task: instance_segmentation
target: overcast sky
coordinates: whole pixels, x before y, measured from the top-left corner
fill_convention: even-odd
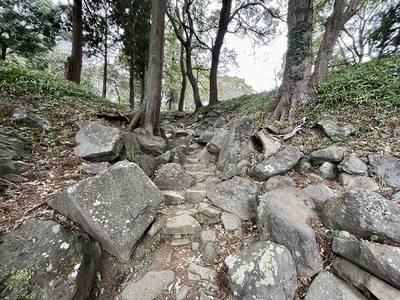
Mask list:
[[[269,46],[265,46],[261,48],[253,48],[250,42],[247,38],[243,39],[239,39],[229,34],[226,37],[226,45],[230,48],[234,48],[237,54],[237,61],[239,65],[239,68],[232,68],[228,73],[245,79],[246,83],[250,85],[258,92],[270,90],[276,87],[276,84],[280,85],[280,81],[276,83],[275,79],[274,70],[277,72],[281,69],[282,60],[287,47],[287,42],[286,35],[284,32],[281,36],[277,37],[273,43]]]

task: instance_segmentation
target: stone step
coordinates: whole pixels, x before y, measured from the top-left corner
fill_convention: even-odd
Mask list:
[[[184,167],[185,170],[188,171],[201,171],[207,169],[207,166],[202,164],[186,164]]]
[[[195,202],[195,203],[203,201],[206,197],[207,195],[207,191],[205,190],[199,190],[187,189],[185,193],[185,200],[188,202]]]
[[[205,171],[191,172],[189,170],[188,174],[192,176],[198,184],[199,183],[206,181],[208,178],[212,178],[214,176],[213,173]]]

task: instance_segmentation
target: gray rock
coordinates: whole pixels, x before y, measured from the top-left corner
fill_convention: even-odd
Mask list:
[[[207,151],[212,154],[219,154],[223,146],[223,143],[225,138],[229,131],[222,129],[215,134],[211,140],[206,146]]]
[[[362,176],[355,176],[344,173],[339,174],[339,179],[342,184],[345,188],[349,190],[353,190],[358,188],[362,188],[374,191],[377,191],[379,188],[378,184],[371,178],[370,177]]]
[[[206,148],[204,148],[200,151],[199,156],[199,160],[201,164],[208,166],[208,165],[217,163],[218,159],[218,154],[215,154],[208,152]]]
[[[351,153],[343,159],[343,160],[338,166],[339,171],[349,173],[347,174],[353,175],[368,176],[368,172],[367,165],[361,160],[358,157],[355,153]]]
[[[47,203],[52,207],[81,225],[87,233],[99,241],[104,249],[124,262],[129,260],[132,250],[147,228],[153,221],[160,204],[164,201],[164,197],[161,193],[144,173],[137,164],[125,161],[117,163],[105,171],[94,177],[86,179],[71,187]]]
[[[45,130],[49,130],[51,127],[50,122],[35,114],[27,108],[23,107],[20,107],[15,109],[13,113],[11,118],[16,120],[18,122],[24,124],[29,127],[36,128],[40,128]]]
[[[162,190],[163,196],[164,194],[166,204],[181,204],[185,202],[185,198],[180,194],[174,191],[166,190]]]
[[[147,176],[152,177],[154,174],[156,167],[156,161],[153,156],[147,155],[139,155],[134,158],[133,161],[137,163],[145,173]]]
[[[15,138],[0,134],[0,159],[6,159],[17,160],[21,157],[29,153],[29,151],[25,148],[25,144],[21,141]]]
[[[205,262],[212,262],[218,259],[218,247],[215,243],[211,242],[209,242],[205,244],[205,245],[202,256],[202,260]]]
[[[336,122],[332,120],[325,119],[317,122],[317,127],[321,129],[323,133],[333,140],[342,139],[344,139],[355,132],[355,128],[350,124],[344,124],[340,122]]]
[[[251,137],[253,130],[254,123],[251,118],[243,117],[238,119],[233,122],[230,129],[228,133],[224,139],[223,146],[219,153],[217,168],[222,171],[226,165],[231,164],[237,165],[241,160],[249,160],[250,156],[253,151],[253,147],[251,143]]]
[[[185,191],[185,198],[187,202],[190,202],[195,203],[203,201],[206,197],[207,193],[205,190],[195,190],[189,189]]]
[[[136,138],[138,142],[143,153],[150,155],[157,156],[161,155],[164,151],[166,147],[166,142],[162,137],[156,136],[153,135],[142,128],[137,128],[133,131],[136,136]]]
[[[394,157],[389,154],[380,155],[378,154],[371,154],[368,156],[370,167],[371,165],[372,172],[376,174],[379,178],[383,180],[387,186],[394,188],[400,188],[400,161]]]
[[[335,257],[333,263],[332,268],[335,274],[336,274],[344,280],[364,292],[364,294],[373,294],[377,299],[388,300],[398,300],[400,296],[400,290],[397,289],[360,268],[354,264],[340,257]]]
[[[290,177],[278,175],[276,176],[270,177],[263,185],[263,190],[265,191],[269,191],[278,188],[286,187],[290,186],[294,186],[295,187],[296,185],[293,179]]]
[[[197,140],[199,144],[205,145],[210,142],[215,135],[215,132],[213,131],[206,131],[202,133]]]
[[[189,188],[194,182],[194,178],[185,171],[180,164],[174,163],[167,163],[169,164],[162,165],[158,171],[158,173],[154,180],[155,185],[161,189],[170,190],[185,190]]]
[[[239,217],[237,215],[229,213],[223,213],[221,217],[222,222],[226,231],[234,231],[241,228],[241,221]]]
[[[234,299],[293,299],[297,285],[297,280],[295,266],[290,253],[285,247],[268,241],[256,243],[244,250],[242,250],[228,256],[224,261],[228,267],[227,276],[227,284],[233,294]]]
[[[335,195],[334,191],[325,185],[323,184],[318,184],[316,185],[310,185],[305,188],[301,190],[306,196],[312,199],[314,203],[318,206],[320,206],[328,199],[329,199]]]
[[[176,296],[176,300],[185,300],[187,296],[192,289],[193,288],[186,285],[185,285],[181,287],[180,288],[177,293]]]
[[[103,162],[99,163],[83,163],[83,167],[86,172],[91,175],[96,175],[104,171],[110,167],[112,165],[108,162]]]
[[[136,138],[136,135],[131,132],[127,132],[129,133],[123,133],[121,141],[122,145],[121,149],[120,158],[122,160],[126,159],[129,161],[134,161],[135,157],[143,154],[142,149],[141,151],[140,145]]]
[[[327,179],[333,180],[336,179],[338,173],[336,164],[334,164],[329,162],[325,162],[319,167],[318,171],[319,171],[318,173],[322,178]]]
[[[162,293],[168,286],[174,282],[175,278],[175,272],[168,270],[162,271],[151,271],[146,274],[142,279],[134,283],[129,284],[123,291],[120,295],[121,300],[137,300],[139,296],[141,300],[152,300]]]
[[[355,189],[357,190],[347,192],[340,196],[329,199],[324,203],[322,211],[322,221],[326,227],[330,226],[336,229],[348,231],[358,237],[369,239],[374,233],[381,239],[387,238],[396,242],[400,242],[400,233],[397,226],[400,222],[400,209],[397,205],[378,194],[365,189]]]
[[[163,164],[165,164],[171,161],[171,151],[167,150],[169,151],[167,151],[157,157],[156,160],[157,166],[159,166]]]
[[[182,246],[190,244],[190,240],[188,239],[182,238],[180,239],[175,239],[170,242],[170,245],[175,247]]]
[[[215,242],[216,240],[216,235],[214,231],[212,230],[205,230],[200,233],[200,239],[203,245],[207,244],[209,242]]]
[[[164,234],[181,234],[183,235],[188,234],[193,235],[200,232],[201,231],[201,227],[198,221],[192,217],[188,215],[184,214],[170,218],[167,219],[166,226],[164,232]]]
[[[223,209],[229,212],[233,213],[246,220],[250,218],[252,212],[255,208],[255,206],[259,192],[259,187],[254,183],[249,180],[239,177],[235,177],[230,180],[221,183],[217,185],[207,192],[207,198],[212,201],[214,205]]]
[[[258,220],[261,240],[269,240],[282,245],[289,249],[296,264],[299,275],[311,277],[315,274],[322,270],[322,260],[318,250],[314,231],[307,223],[308,218],[313,215],[312,209],[305,204],[307,202],[304,195],[298,188],[291,187],[276,189],[266,193],[260,197],[260,204],[258,210]]]
[[[312,168],[312,166],[308,159],[306,158],[301,158],[297,164],[296,164],[294,168],[296,172],[301,173],[302,173]]]
[[[341,300],[346,299],[363,300],[367,300],[359,291],[331,273],[326,271],[318,274],[316,278],[312,282],[310,286],[304,299],[307,300]]]
[[[32,165],[25,163],[21,161],[17,161],[8,159],[0,159],[0,178],[4,178],[4,177],[8,178],[8,176],[15,174],[21,174],[25,172],[26,172],[32,168]]]
[[[0,299],[61,299],[65,300],[76,299],[86,299],[91,289],[97,266],[101,253],[101,249],[98,243],[93,243],[87,235],[66,230],[58,223],[50,221],[29,220],[24,222],[18,229],[0,235]]]
[[[245,173],[245,170],[243,173],[242,170],[235,164],[229,164],[227,165],[226,165],[222,172],[222,180],[228,180],[235,176],[237,176],[241,175]]]
[[[209,218],[219,217],[220,213],[220,211],[219,210],[209,206],[208,204],[204,203],[199,203],[198,208],[197,208],[199,212],[200,213],[204,214],[206,216],[211,217]]]
[[[119,129],[105,126],[98,122],[91,122],[77,133],[75,140],[79,144],[74,149],[75,154],[81,158],[95,162],[112,161],[119,157],[122,146],[121,133]]]
[[[194,263],[190,263],[188,269],[188,279],[198,281],[202,280],[214,283],[216,281],[217,277],[218,276],[216,271],[212,269],[205,267],[200,266]]]
[[[264,160],[253,168],[248,171],[248,175],[258,180],[265,180],[273,176],[283,174],[292,169],[296,165],[300,158],[301,154],[298,148],[290,145],[283,150]]]
[[[400,248],[391,246],[374,243],[363,241],[355,241],[338,238],[333,238],[332,251],[344,258],[354,263],[363,269],[369,272],[375,276],[399,289],[400,289]]]
[[[317,164],[321,164],[325,162],[340,162],[343,160],[346,149],[342,147],[332,146],[329,147],[324,149],[317,150],[310,153],[310,158],[313,162]]]

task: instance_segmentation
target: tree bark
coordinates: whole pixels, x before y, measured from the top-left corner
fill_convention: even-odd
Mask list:
[[[163,69],[164,43],[165,14],[166,10],[166,0],[152,0],[152,19],[150,41],[148,76],[146,92],[146,109],[145,113],[144,126],[146,130],[153,134],[158,135],[160,134],[159,123],[161,100],[161,96]]]
[[[178,111],[183,111],[185,98],[185,94],[187,86],[187,77],[185,67],[184,57],[184,53],[185,49],[184,49],[183,45],[181,45],[180,60],[180,67],[182,78],[180,94],[180,97],[178,107]]]
[[[3,45],[1,48],[1,60],[4,61],[5,61],[6,57],[7,46]]]
[[[72,40],[72,47],[71,56],[67,59],[66,66],[66,79],[74,82],[80,84],[81,77],[82,61],[82,55],[83,33],[82,8],[82,0],[74,0],[72,7],[72,21],[73,25]]]
[[[108,41],[107,43],[108,35],[108,26],[106,23],[105,33],[104,40],[105,38],[104,47],[104,59],[103,78],[102,97],[102,98],[106,98],[107,90],[107,85],[108,67]],[[106,11],[106,15],[105,16],[107,21],[107,10],[104,11]]]
[[[134,85],[135,79],[135,74],[134,70],[135,66],[134,61],[134,56],[133,53],[130,57],[129,66],[129,104],[131,109],[134,109],[135,105],[135,101],[134,103],[135,97]]]
[[[218,101],[218,89],[217,82],[218,68],[221,50],[223,45],[224,37],[228,30],[228,26],[230,21],[230,17],[232,5],[232,0],[222,0],[222,7],[220,13],[219,21],[218,30],[215,42],[211,50],[212,54],[212,59],[209,79],[210,83],[210,95],[209,104],[210,106],[216,104]]]
[[[328,70],[328,65],[330,60],[332,56],[333,50],[340,33],[346,23],[357,11],[358,5],[359,7],[360,0],[351,0],[349,4],[346,6],[347,1],[343,0],[335,0],[332,14],[328,17],[325,26],[325,32],[320,46],[318,52],[317,57],[315,63],[313,78],[314,83],[322,83],[326,81]]]
[[[291,124],[295,119],[298,107],[307,103],[315,96],[312,83],[312,75],[311,71],[312,65],[312,32],[313,10],[313,0],[289,0],[287,21],[288,31],[288,49],[286,55],[286,63],[282,83],[277,97],[273,103],[267,108],[267,118],[271,121],[279,120],[280,122],[287,121]]]

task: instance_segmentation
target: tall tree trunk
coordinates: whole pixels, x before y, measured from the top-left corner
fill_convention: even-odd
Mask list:
[[[3,62],[6,58],[7,45],[6,47],[6,45],[2,45],[1,50],[1,58],[0,58]]]
[[[135,101],[134,103],[135,97],[134,84],[135,76],[134,67],[135,69],[134,59],[134,55],[132,54],[130,58],[129,65],[129,104],[131,109],[134,109],[135,107]]]
[[[210,94],[209,105],[215,105],[218,101],[218,89],[217,82],[218,68],[221,50],[223,45],[224,37],[228,30],[228,26],[230,21],[230,17],[232,5],[232,0],[222,0],[222,7],[220,13],[218,29],[217,36],[214,44],[211,50],[212,54],[212,59],[209,79],[210,83]]]
[[[203,105],[200,99],[200,94],[197,80],[193,73],[193,69],[191,59],[191,53],[192,53],[190,44],[188,44],[186,48],[186,63],[187,75],[192,88],[194,101],[195,103],[195,111],[196,111],[202,107],[203,107]]]
[[[185,67],[184,56],[184,52],[185,50],[183,45],[181,45],[180,60],[180,67],[182,78],[180,94],[180,97],[178,107],[178,111],[183,111],[184,104],[185,98],[185,94],[187,86],[187,77]]]
[[[277,97],[273,103],[267,108],[267,118],[271,121],[278,120],[282,122],[285,121],[292,123],[296,116],[298,107],[310,101],[315,95],[312,83],[312,75],[311,71],[312,65],[312,31],[313,9],[313,0],[289,0],[287,21],[288,31],[288,49],[286,55],[286,63],[284,71],[282,83]]]
[[[313,78],[314,83],[322,83],[326,81],[328,70],[328,65],[330,60],[332,56],[333,50],[340,33],[346,23],[357,11],[358,5],[359,7],[360,0],[351,0],[349,4],[346,6],[347,1],[343,0],[335,0],[332,14],[328,17],[325,26],[325,32],[316,58],[314,71]]]
[[[106,98],[107,90],[107,85],[108,67],[108,45],[107,40],[108,36],[108,29],[106,24],[105,34],[104,53],[104,59],[103,78],[102,97],[102,98]],[[107,18],[107,15],[106,16]]]
[[[140,104],[144,102],[145,98],[146,86],[146,82],[145,78],[146,79],[145,75],[146,75],[145,69],[143,67],[142,75],[140,77],[141,89]]]
[[[151,133],[156,135],[160,135],[159,123],[161,100],[162,79],[163,67],[164,45],[165,11],[166,13],[166,0],[152,0],[152,19],[150,41],[148,76],[146,94],[146,107],[144,125],[145,129]]]
[[[74,82],[80,84],[82,64],[82,55],[83,33],[82,8],[82,0],[74,0],[72,7],[72,21],[73,25],[72,38],[72,47],[71,56],[67,59],[66,68],[66,79]]]

